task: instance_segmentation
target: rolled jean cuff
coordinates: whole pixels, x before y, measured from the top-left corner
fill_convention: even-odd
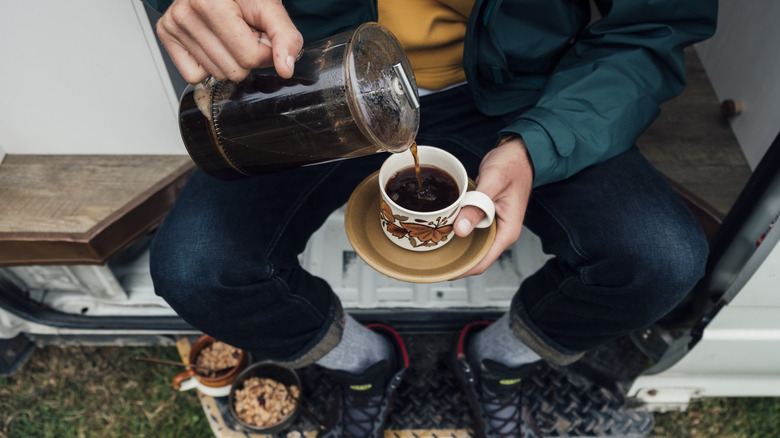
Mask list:
[[[341,340],[345,324],[343,308],[338,297],[334,294],[330,308],[325,323],[320,331],[315,338],[310,341],[299,353],[289,360],[277,360],[274,362],[287,367],[297,369],[313,364],[338,345]]]
[[[519,293],[514,296],[510,309],[511,309],[510,327],[514,335],[546,361],[555,365],[563,366],[568,365],[580,359],[584,354],[584,352],[578,352],[567,349],[561,346],[542,333],[534,326],[521,302],[518,297]]]

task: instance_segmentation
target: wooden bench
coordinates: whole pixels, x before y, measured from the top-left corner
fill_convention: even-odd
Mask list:
[[[56,155],[8,155],[0,167],[0,266],[35,264],[102,264],[139,237],[149,232],[159,225],[194,167],[188,156]]]

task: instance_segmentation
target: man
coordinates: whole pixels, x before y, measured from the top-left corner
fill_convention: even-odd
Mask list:
[[[491,197],[496,205],[497,234],[487,256],[465,276],[482,274],[519,236],[524,224],[541,238],[545,251],[556,256],[520,286],[508,312],[492,324],[470,324],[462,331],[458,347],[459,374],[473,403],[478,436],[522,436],[529,428],[523,424],[519,382],[539,359],[564,366],[577,360],[587,350],[653,323],[676,305],[702,276],[708,247],[698,224],[659,174],[640,154],[633,143],[659,113],[659,104],[679,94],[684,86],[683,48],[714,33],[717,1],[647,0],[595,1],[601,18],[591,23],[588,0],[505,0],[351,1],[293,0],[284,5],[274,0],[175,0],[158,24],[158,34],[186,81],[196,84],[210,75],[223,80],[241,81],[253,67],[273,65],[281,77],[291,77],[301,45],[376,20],[398,36],[410,59],[423,94],[418,142],[445,148],[459,157],[477,182],[477,189]],[[183,318],[196,327],[231,344],[295,367],[316,363],[332,370],[344,387],[338,423],[329,436],[380,436],[390,397],[406,366],[403,344],[391,328],[366,328],[344,313],[330,286],[302,269],[296,260],[308,238],[333,210],[344,204],[356,185],[381,165],[382,154],[232,182],[221,182],[196,171],[157,235],[152,249],[152,272],[157,290]],[[467,236],[481,217],[478,209],[465,208],[454,221],[457,235]]]

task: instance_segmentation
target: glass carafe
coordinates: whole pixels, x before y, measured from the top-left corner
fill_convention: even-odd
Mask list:
[[[305,45],[295,65],[295,75],[289,79],[283,79],[271,68],[254,70],[241,82],[219,81],[211,77],[201,84],[188,86],[180,101],[180,129],[186,148],[197,166],[212,176],[227,180],[244,178],[319,163],[387,151],[400,152],[408,149],[414,140],[419,126],[419,103],[416,84],[410,64],[397,40],[388,30],[376,23],[367,23],[354,30]]]

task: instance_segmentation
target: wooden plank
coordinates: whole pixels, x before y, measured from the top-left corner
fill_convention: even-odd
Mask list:
[[[0,233],[85,233],[130,202],[162,179],[189,162],[189,158],[180,156],[123,156],[111,155],[95,156],[73,155],[9,155],[0,168],[0,203],[3,207],[0,213]]]
[[[188,156],[48,155],[8,155],[0,170],[0,265],[63,263],[102,263],[136,238],[159,225],[194,166]]]
[[[659,117],[637,142],[641,151],[666,177],[678,183],[688,191],[710,206],[721,215],[725,216],[749,179],[751,171],[733,132],[720,112],[720,104],[698,57],[693,49],[689,48],[686,52],[687,86],[681,96],[662,105],[662,111]]]

